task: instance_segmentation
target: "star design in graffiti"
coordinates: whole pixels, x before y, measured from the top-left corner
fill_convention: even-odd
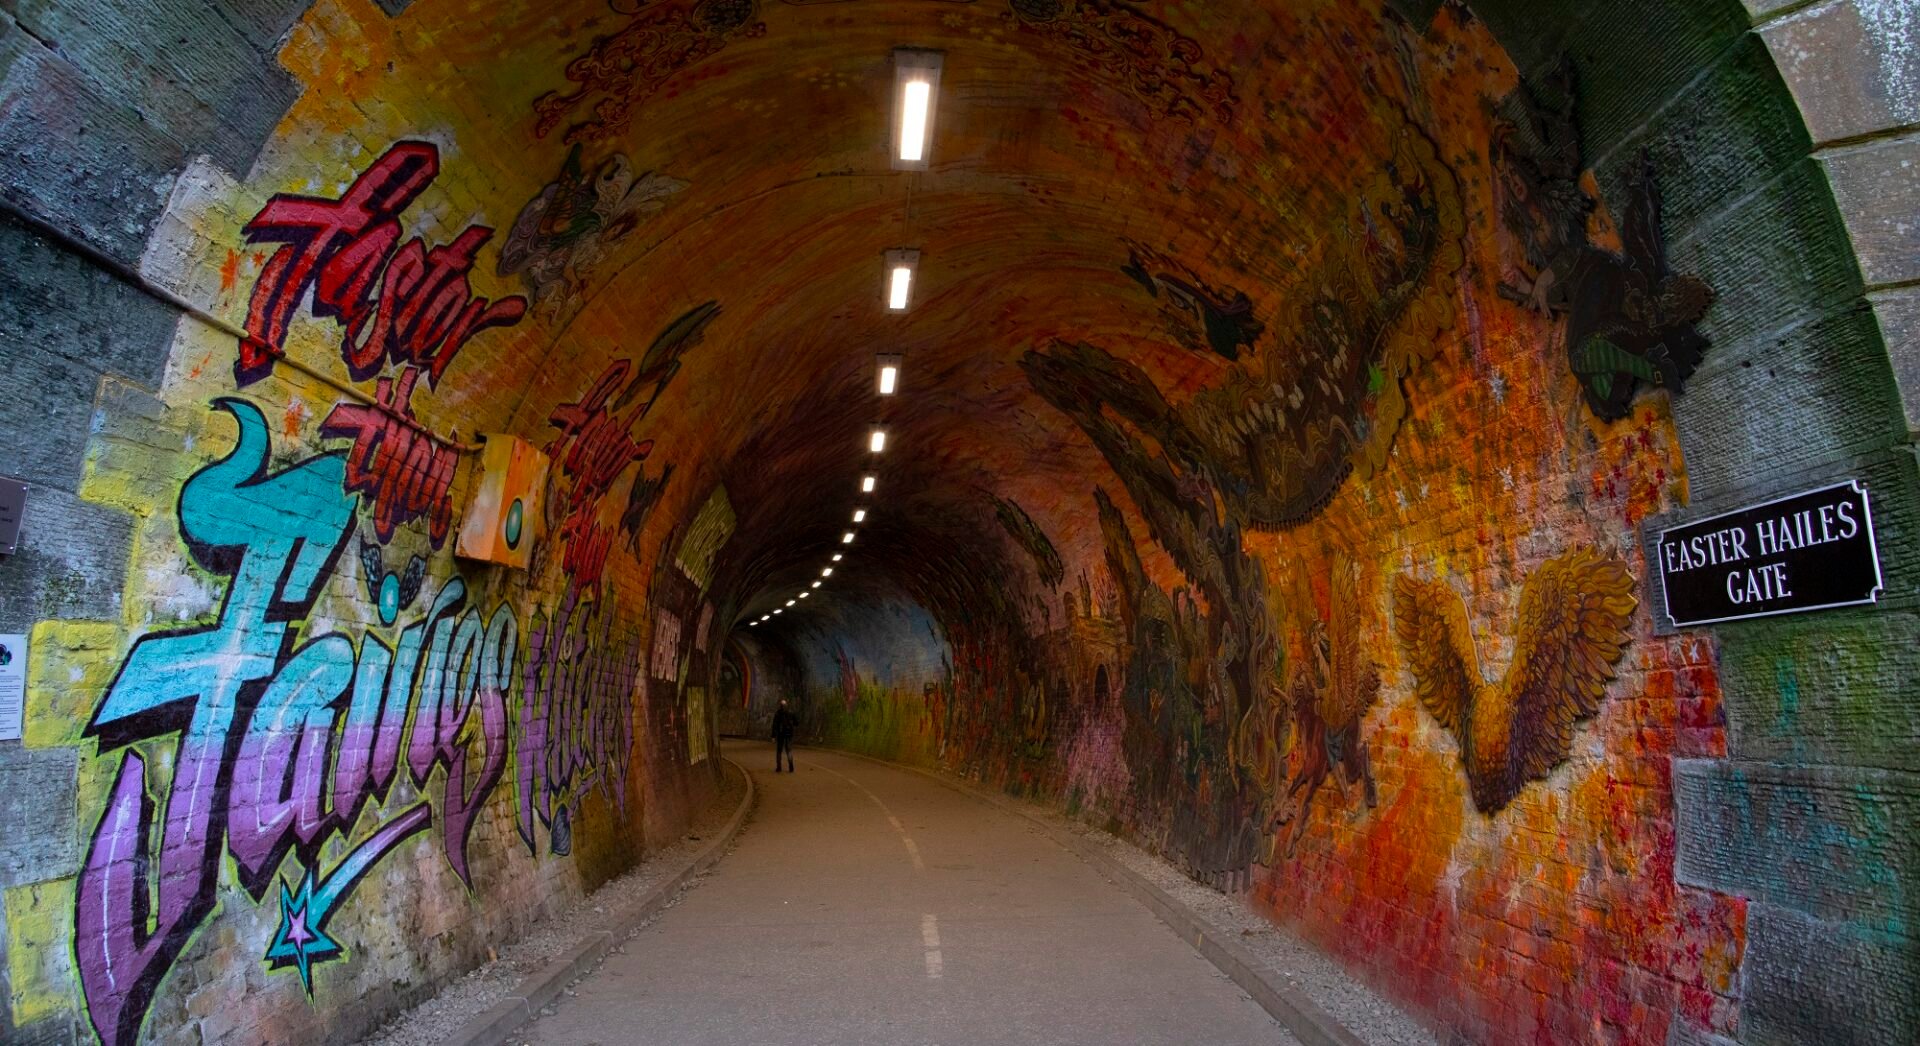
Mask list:
[[[312,995],[311,965],[340,957],[343,948],[321,928],[328,914],[324,906],[316,902],[314,874],[310,869],[304,872],[297,892],[289,890],[283,878],[280,897],[281,922],[266,957],[271,967],[297,966],[307,994]]]

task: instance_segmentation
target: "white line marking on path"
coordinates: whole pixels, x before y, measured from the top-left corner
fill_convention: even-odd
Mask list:
[[[902,823],[879,797],[853,778],[820,764],[809,761],[806,765],[812,766],[842,779],[866,795],[884,814],[893,830],[898,834],[908,854],[915,872],[924,873],[925,865],[917,845],[907,832]]]
[[[930,913],[922,916],[922,936],[925,949],[925,959],[926,975],[929,980],[940,980],[943,975],[943,963],[937,917]]]

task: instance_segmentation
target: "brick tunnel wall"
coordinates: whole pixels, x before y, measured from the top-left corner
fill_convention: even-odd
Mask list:
[[[0,16],[0,151],[9,157],[0,322],[12,395],[0,399],[0,471],[33,483],[22,552],[0,563],[0,632],[30,634],[26,737],[0,749],[0,1038],[15,1041],[298,1041],[355,1036],[670,837],[710,787],[717,704],[749,666],[749,703],[794,691],[823,740],[955,769],[1083,811],[1259,902],[1440,1025],[1483,1042],[1881,1042],[1920,1039],[1913,994],[1920,601],[1911,220],[1912,82],[1899,5],[1398,3],[1431,156],[1377,136],[1360,146],[1387,180],[1355,187],[1339,266],[1358,273],[1428,213],[1454,256],[1385,325],[1398,365],[1363,374],[1366,431],[1355,467],[1303,521],[1243,530],[1192,508],[1216,495],[1181,478],[1235,473],[1233,462],[1167,462],[1109,435],[1075,397],[1114,378],[1102,358],[1037,340],[1022,369],[1058,428],[1094,441],[1111,470],[1074,491],[1009,493],[991,514],[1004,554],[971,567],[1006,590],[991,605],[927,582],[793,637],[792,658],[745,643],[730,675],[720,634],[735,615],[716,577],[737,507],[696,440],[634,410],[643,395],[687,396],[692,377],[647,369],[639,346],[692,345],[715,312],[698,287],[657,312],[574,311],[573,298],[613,266],[539,242],[518,272],[506,259],[517,220],[558,178],[520,163],[525,135],[465,109],[458,78],[385,24],[408,4],[10,4]],[[1873,489],[1888,587],[1878,606],[1670,634],[1653,625],[1644,531],[1844,476]],[[1659,190],[1666,263],[1715,294],[1695,324],[1706,351],[1677,396],[1626,383],[1620,404],[1568,365],[1566,322],[1500,290],[1530,272],[1525,240],[1542,230],[1500,209],[1506,193],[1573,190],[1594,209],[1575,239],[1617,262],[1649,169]],[[459,298],[499,308],[456,343],[368,362],[274,255],[295,240],[276,193],[329,202],[410,179],[395,240],[355,239],[376,263],[484,228]],[[1454,622],[1485,701],[1535,635],[1520,614],[1525,593],[1558,589],[1616,607],[1626,641],[1588,635],[1612,679],[1543,775],[1492,781],[1418,693],[1446,642],[1402,627],[1420,615]],[[552,539],[529,570],[480,564],[452,554],[475,479],[467,444],[483,432],[537,438],[557,462],[537,522]],[[284,318],[288,361],[272,360],[112,273],[117,266],[224,317]],[[593,418],[625,410],[613,474],[564,463]],[[1501,121],[1579,153],[1551,186],[1521,136],[1490,149]],[[1192,274],[1151,253],[1138,261],[1155,298]],[[591,341],[636,347],[618,374],[578,347]],[[366,406],[381,397],[412,410],[424,433]],[[1277,337],[1317,321],[1265,314]],[[322,775],[328,749],[367,758]]]
[[[938,765],[1052,802],[1183,862],[1195,876],[1240,891],[1450,1032],[1485,1042],[1879,1043],[1920,1037],[1920,1012],[1905,977],[1920,951],[1914,932],[1920,632],[1913,432],[1911,298],[1914,198],[1875,198],[1867,185],[1913,184],[1912,88],[1915,16],[1879,5],[1409,4],[1396,5],[1455,58],[1496,38],[1520,77],[1493,129],[1522,95],[1577,148],[1602,250],[1617,251],[1652,183],[1670,270],[1711,287],[1715,300],[1696,325],[1706,351],[1679,393],[1639,396],[1610,416],[1568,372],[1564,328],[1540,324],[1500,290],[1525,230],[1494,214],[1512,171],[1494,149],[1484,169],[1442,144],[1467,209],[1467,266],[1448,280],[1432,357],[1406,378],[1410,412],[1383,467],[1364,462],[1312,520],[1279,535],[1179,529],[1214,513],[1161,493],[1192,473],[1245,479],[1238,464],[1100,441],[1116,414],[1171,448],[1178,440],[1110,392],[1083,409],[1073,396],[1104,384],[1098,353],[1070,358],[1057,405],[1092,436],[1120,477],[1096,525],[1079,489],[1032,494],[999,515],[1017,564],[1007,575],[1015,634],[981,632],[979,606],[941,617],[946,630],[903,645],[896,610],[873,609],[806,637],[810,714],[830,744]],[[1678,631],[1660,625],[1644,546],[1660,528],[1851,477],[1873,490],[1886,588],[1876,606]],[[1433,714],[1436,635],[1405,624],[1458,612],[1478,700],[1496,701],[1515,661],[1542,651],[1524,605],[1562,585],[1625,597],[1624,640],[1596,715],[1565,710],[1568,747],[1536,781],[1498,788],[1471,764],[1473,739]],[[1266,644],[1257,679],[1234,679],[1235,661]],[[873,673],[859,650],[895,663]]]
[[[398,56],[383,11],[192,3],[8,6],[0,15],[0,145],[13,217],[0,222],[0,339],[8,392],[0,409],[0,470],[32,484],[20,553],[0,562],[0,633],[29,633],[25,738],[0,743],[0,1041],[350,1042],[672,839],[716,788],[709,692],[729,609],[713,606],[712,563],[733,522],[725,490],[689,467],[663,495],[639,404],[670,389],[672,372],[578,374],[557,366],[533,392],[512,361],[574,337],[652,343],[675,316],[647,317],[645,331],[565,322],[586,258],[507,236],[517,215],[492,207],[507,147],[469,133],[430,84],[408,95],[361,82]],[[517,568],[454,555],[478,473],[476,439],[485,433],[531,436],[555,463],[519,522],[540,552]],[[284,361],[173,305],[166,293],[240,322],[286,350]],[[568,270],[522,280],[501,259],[511,248]],[[679,334],[696,339],[712,309],[688,302]],[[120,269],[162,289],[145,294]]]

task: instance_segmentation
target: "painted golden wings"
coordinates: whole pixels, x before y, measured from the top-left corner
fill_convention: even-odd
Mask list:
[[[1636,604],[1633,579],[1620,558],[1578,548],[1544,564],[1528,577],[1521,596],[1513,661],[1503,680],[1488,684],[1482,676],[1462,599],[1441,581],[1399,577],[1395,590],[1395,630],[1408,656],[1418,698],[1439,723],[1459,741],[1475,808],[1487,815],[1501,810],[1530,781],[1542,779],[1568,757],[1576,724],[1596,713],[1628,638],[1627,625]]]

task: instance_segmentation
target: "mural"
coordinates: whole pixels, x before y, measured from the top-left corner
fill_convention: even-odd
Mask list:
[[[567,142],[620,140],[629,131],[636,110],[676,74],[720,52],[735,37],[764,35],[766,24],[757,20],[761,0],[660,0],[631,8],[632,20],[614,34],[596,38],[588,50],[566,64],[566,79],[579,86],[567,93],[549,92],[535,100],[536,133],[544,138],[570,119],[563,134]]]
[[[1500,286],[1500,294],[1537,311],[1565,318],[1564,339],[1569,368],[1579,382],[1588,408],[1605,421],[1624,418],[1637,391],[1646,386],[1663,387],[1678,395],[1704,355],[1708,342],[1695,326],[1713,302],[1714,292],[1699,278],[1673,272],[1667,262],[1655,171],[1643,150],[1629,180],[1620,233],[1620,251],[1594,244],[1587,227],[1596,202],[1579,183],[1583,172],[1571,65],[1564,61],[1536,93],[1525,85],[1503,100],[1493,139],[1501,222],[1520,250],[1513,278]],[[1539,100],[1541,94],[1555,100],[1550,106]]]
[[[716,487],[690,523],[675,555],[675,562],[685,576],[704,594],[711,580],[715,558],[733,534],[736,524],[736,517],[724,487]],[[704,649],[704,627],[700,646]]]
[[[1064,579],[1064,567],[1059,553],[1045,533],[1017,503],[995,497],[993,501],[997,520],[1012,540],[1028,554],[1043,585],[1049,589],[1057,589]]]
[[[1014,2],[1001,20],[1100,63],[1075,69],[1111,112],[1173,116],[1123,143],[1105,126],[1084,140],[1123,169],[1183,187],[1156,200],[1175,211],[1208,192],[1209,254],[1181,259],[1152,245],[1187,241],[1176,216],[1127,233],[1125,274],[1158,305],[1162,327],[1097,320],[1036,324],[1017,361],[1029,391],[1085,439],[1065,451],[1053,430],[1010,413],[1022,439],[979,465],[1039,481],[998,484],[948,525],[985,533],[963,557],[917,545],[899,575],[941,628],[909,639],[885,606],[805,636],[805,717],[815,735],[861,751],[930,763],[1047,800],[1162,853],[1200,880],[1238,891],[1404,999],[1445,999],[1447,1024],[1474,1041],[1586,1041],[1598,1019],[1623,1041],[1659,1041],[1678,1022],[1726,1031],[1745,926],[1740,901],[1673,884],[1668,733],[1718,700],[1702,649],[1652,635],[1635,598],[1636,554],[1599,551],[1677,498],[1685,474],[1662,402],[1637,395],[1652,386],[1678,393],[1706,347],[1694,326],[1714,300],[1704,283],[1671,270],[1659,226],[1658,176],[1642,157],[1612,212],[1581,161],[1566,79],[1524,84],[1464,10],[1444,7],[1425,39],[1359,12],[1339,30],[1288,23],[1295,48],[1331,47],[1355,57],[1354,94],[1307,113],[1276,79],[1238,72],[1211,104],[1194,95],[1225,29],[1186,50],[1148,27],[1103,50],[1148,18],[1137,5]],[[1266,115],[1295,135],[1365,127],[1358,137],[1326,136],[1345,166],[1297,189],[1279,160],[1261,165],[1199,130],[1220,108]],[[1359,58],[1340,35],[1379,31],[1394,58]],[[910,672],[874,682],[881,647],[912,650]],[[1039,446],[1071,462],[1052,470],[1019,457]],[[1075,293],[1057,291],[1043,308],[1077,318]],[[1597,1000],[1601,1019],[1557,1007],[1570,998]],[[1509,992],[1499,971],[1525,971],[1537,987]],[[1636,1010],[1632,984],[1663,1000]],[[1158,77],[1117,93],[1139,67]]]
[[[544,448],[553,462],[546,499],[548,532],[556,535],[563,552],[563,570],[576,588],[598,588],[612,544],[613,530],[600,519],[602,503],[629,466],[647,459],[655,443],[635,437],[634,426],[647,417],[680,368],[680,357],[701,342],[703,329],[720,313],[717,303],[709,302],[686,313],[660,333],[638,364],[624,358],[609,363],[582,398],[557,406],[548,418],[549,425],[560,432]],[[644,511],[637,514],[636,524],[644,521]]]
[[[1361,729],[1364,720],[1381,698],[1382,673],[1367,653],[1362,634],[1360,579],[1357,565],[1336,556],[1330,573],[1327,616],[1314,613],[1305,628],[1292,637],[1296,649],[1284,660],[1291,668],[1284,676],[1277,672],[1272,684],[1241,721],[1236,753],[1267,811],[1261,822],[1269,840],[1280,826],[1288,826],[1283,852],[1292,857],[1308,824],[1307,812],[1320,788],[1331,780],[1345,803],[1350,790],[1357,790],[1368,811],[1378,806],[1378,792]],[[1296,594],[1296,606],[1313,606],[1311,591]]]
[[[614,33],[596,37],[588,48],[568,62],[563,72],[572,89],[546,92],[533,101],[537,135],[543,138],[564,127],[562,138],[569,143],[616,141],[628,134],[637,113],[682,73],[711,60],[737,40],[765,37],[770,31],[762,11],[772,0],[614,0],[612,7],[631,19]],[[1090,79],[1122,92],[1155,116],[1231,123],[1237,100],[1232,76],[1208,63],[1200,43],[1124,0],[1007,0],[1000,21],[1034,38]],[[785,6],[806,7],[854,0],[781,0]],[[916,0],[923,4],[970,5],[976,0]]]
[[[473,447],[416,413],[416,404],[470,404],[489,367],[464,363],[483,335],[508,339],[528,316],[528,298],[477,293],[470,279],[492,228],[468,222],[446,243],[402,226],[434,227],[440,146],[406,138],[365,164],[333,194],[277,192],[229,237],[255,254],[229,250],[221,280],[245,307],[248,336],[223,346],[183,335],[183,360],[132,455],[105,437],[95,496],[124,500],[131,489],[160,506],[129,576],[129,590],[185,595],[128,603],[177,622],[140,628],[80,716],[99,778],[81,798],[85,855],[72,884],[66,930],[82,1015],[103,1043],[140,1042],[172,1027],[175,970],[235,937],[270,974],[290,974],[313,1015],[325,1013],[325,972],[344,967],[341,984],[394,959],[388,934],[387,864],[424,876],[414,897],[434,897],[441,866],[459,904],[484,912],[490,876],[515,859],[632,860],[640,833],[627,825],[640,737],[643,637],[616,606],[622,584],[607,571],[611,527],[642,527],[671,467],[627,497],[628,511],[609,521],[613,488],[652,447],[632,432],[656,405],[718,308],[709,302],[668,325],[637,363],[618,359],[576,396],[557,395],[550,416],[560,555],[524,570],[456,564],[445,544]],[[606,224],[595,243],[536,237],[520,245],[534,259],[530,287],[542,301],[589,270],[611,224],[637,216],[643,205],[622,195],[594,218]],[[545,890],[518,917],[580,890],[585,872],[519,874]],[[85,645],[49,660],[80,679],[100,653]],[[248,1034],[298,1040],[319,1032],[283,1013],[281,1031]],[[444,977],[459,951],[411,961]],[[186,431],[170,456],[150,433]],[[223,424],[188,420],[211,404]],[[524,858],[490,841],[518,837]],[[225,452],[194,454],[196,437]]]
[[[1192,351],[1212,351],[1228,360],[1238,360],[1241,350],[1251,345],[1266,329],[1253,315],[1253,307],[1244,291],[1215,291],[1176,261],[1144,245],[1129,242],[1129,259],[1121,271],[1141,284],[1161,304],[1172,335]]]
[[[1467,622],[1465,605],[1440,582],[1399,578],[1395,588],[1395,631],[1410,658],[1420,702],[1459,743],[1475,807],[1485,814],[1502,810],[1528,781],[1542,779],[1567,758],[1577,723],[1594,715],[1629,637],[1625,627],[1635,606],[1634,582],[1621,561],[1581,548],[1545,563],[1528,578],[1521,592],[1512,664],[1503,680],[1490,684],[1483,680]]]
[[[1189,120],[1232,121],[1237,100],[1232,76],[1207,64],[1200,43],[1124,0],[1007,0],[1008,11],[1000,17],[1025,32],[1034,34],[1070,56],[1077,70],[1117,86],[1154,115]]]
[[[281,926],[264,952],[270,967],[295,967],[310,994],[313,964],[341,958],[345,948],[327,928],[371,868],[403,841],[440,823],[440,848],[454,873],[469,883],[468,840],[478,812],[515,759],[509,711],[523,652],[520,626],[512,609],[474,607],[460,578],[445,581],[424,610],[390,633],[314,633],[304,627],[354,530],[354,505],[340,484],[348,461],[329,453],[275,471],[266,421],[255,405],[223,398],[240,431],[234,451],[192,476],[180,493],[180,535],[198,566],[229,581],[219,615],[211,626],[150,633],[136,642],[85,729],[103,754],[120,751],[119,770],[88,847],[75,910],[76,957],[94,1028],[105,1042],[133,1041],[155,988],[213,910],[224,857],[230,857],[236,882],[259,901],[289,853],[304,869],[296,884],[280,881]],[[440,774],[442,799],[417,798],[397,813],[383,810],[403,766],[415,791]],[[410,565],[392,616],[385,596],[392,574],[382,574],[379,614],[390,629],[419,584],[420,568]],[[530,715],[522,719],[522,753],[545,751],[525,730],[565,719]],[[592,716],[607,703],[587,700],[584,685],[571,704],[589,717],[581,736],[594,737]],[[339,858],[322,864],[322,846],[336,837],[351,843]],[[380,563],[377,547],[361,543],[368,586]],[[545,662],[537,625],[529,683]],[[538,761],[522,754],[523,776]]]
[[[399,377],[380,377],[372,403],[338,403],[322,424],[322,435],[354,440],[343,482],[367,500],[381,541],[391,540],[398,526],[426,517],[435,549],[444,542],[452,519],[451,491],[458,454],[451,444],[420,425],[413,414],[413,391],[422,373],[434,387],[470,339],[489,328],[515,325],[526,314],[526,299],[516,296],[494,301],[473,294],[467,275],[492,229],[471,224],[448,244],[429,249],[419,235],[402,242],[399,217],[432,183],[440,171],[436,145],[404,140],[391,147],[337,200],[283,193],[275,195],[244,227],[247,243],[281,243],[262,266],[247,306],[247,330],[234,365],[235,382],[243,388],[271,375],[297,311],[307,302],[314,316],[333,319],[343,330],[340,354],[354,380],[369,380],[390,365],[402,367]]]
[[[655,172],[635,173],[625,154],[611,154],[589,174],[581,161],[582,147],[576,143],[569,152],[559,175],[522,209],[511,228],[496,265],[497,275],[519,275],[537,309],[547,310],[556,322],[564,324],[582,307],[581,286],[601,262],[607,251],[633,233],[645,218],[663,209],[671,197],[686,188],[686,182]]]
[[[1465,1041],[1659,1041],[1739,1027],[1746,902],[1677,883],[1672,761],[1726,752],[1714,643],[1655,634],[1633,586],[1647,572],[1627,534],[1685,501],[1687,478],[1669,408],[1701,362],[1714,291],[1669,261],[1660,187],[1680,211],[1677,173],[1622,153],[1604,194],[1582,150],[1571,75],[1523,79],[1484,23],[1450,3],[1419,27],[1372,4],[1152,4],[1113,0],[573,0],[542,6],[445,0],[391,19],[369,5],[317,5],[273,58],[301,90],[242,173],[198,160],[155,223],[140,269],[249,335],[182,322],[152,376],[88,387],[78,497],[130,531],[95,610],[49,591],[32,627],[26,746],[71,750],[75,854],[34,881],[0,886],[6,970],[0,1036],[40,1021],[123,1043],[177,1035],[232,1042],[349,1039],[674,838],[714,788],[716,730],[754,727],[786,696],[817,740],[963,773],[1118,832],[1251,903]],[[913,200],[941,291],[892,328],[870,315],[873,257],[900,201],[865,144],[887,49],[906,38],[949,54],[941,190]],[[919,361],[881,492],[909,524],[869,531],[828,584],[774,627],[731,631],[789,554],[839,537],[855,478],[828,388],[877,340]],[[445,544],[484,483],[476,440],[522,440],[551,463],[518,497],[532,547],[478,562]],[[781,144],[801,126],[832,129],[833,158]]]

